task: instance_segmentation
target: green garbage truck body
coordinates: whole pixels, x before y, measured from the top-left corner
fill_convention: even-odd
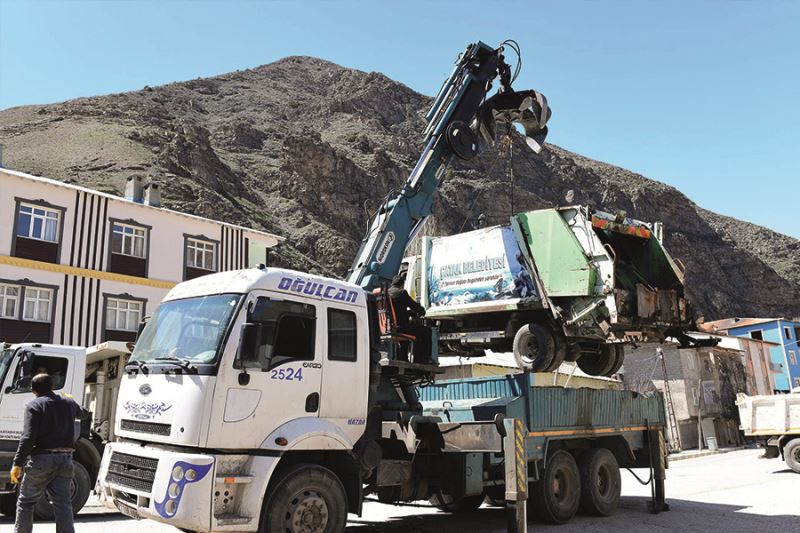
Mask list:
[[[640,221],[579,206],[572,206],[524,212],[511,217],[510,223],[445,237],[424,238],[420,257],[410,267],[416,275],[408,277],[417,298],[426,309],[426,319],[438,326],[441,355],[480,355],[484,349],[514,352],[520,365],[539,371],[554,370],[565,360],[578,361],[582,369],[593,375],[613,375],[622,363],[622,344],[629,342],[660,340],[687,327],[690,319],[684,293],[684,274],[663,246],[661,224]]]

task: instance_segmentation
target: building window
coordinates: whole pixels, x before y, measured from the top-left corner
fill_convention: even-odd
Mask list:
[[[142,313],[142,302],[117,298],[108,298],[106,303],[105,328],[107,330],[136,332],[141,321]]]
[[[120,254],[143,259],[146,255],[146,230],[143,228],[117,222],[114,222],[112,228],[112,243],[111,247],[112,253]]]
[[[789,351],[788,353],[790,366],[791,365],[797,365],[797,359],[795,351]]]
[[[60,211],[30,204],[20,203],[19,208],[17,226],[17,236],[27,238],[51,242],[58,242],[58,232],[60,220]]]
[[[762,340],[763,342],[763,331],[761,330],[754,330],[749,332],[750,337],[753,339]]]
[[[18,315],[18,307],[20,291],[20,287],[11,285],[0,284],[0,318],[11,319],[17,319]]]
[[[328,357],[330,360],[347,361],[355,361],[357,357],[357,353],[356,348],[357,344],[356,317],[355,313],[348,311],[333,309],[328,309]]]
[[[791,340],[791,328],[786,326],[783,327],[784,331],[785,339],[787,340]]]
[[[192,238],[187,238],[187,259],[186,266],[210,271],[216,271],[216,243]]]
[[[800,387],[800,378],[796,378],[798,377],[794,378],[794,384],[796,387]]]
[[[24,294],[23,320],[27,321],[46,322],[50,322],[50,311],[53,291],[49,289],[30,287],[26,287]]]

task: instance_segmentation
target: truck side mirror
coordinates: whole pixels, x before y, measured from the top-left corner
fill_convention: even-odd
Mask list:
[[[236,368],[247,368],[249,363],[253,363],[259,361],[259,354],[262,344],[262,324],[256,323],[246,323],[241,326],[239,344],[236,359]]]

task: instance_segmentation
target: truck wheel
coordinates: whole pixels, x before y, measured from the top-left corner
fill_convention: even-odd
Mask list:
[[[539,324],[533,323],[522,326],[516,333],[513,344],[513,352],[516,363],[520,368],[538,372],[544,371],[552,363],[555,356],[555,341],[553,336],[548,329]]]
[[[609,371],[604,375],[608,377],[612,376],[617,373],[622,366],[624,361],[625,356],[624,345],[620,344],[612,344],[616,352],[616,358],[614,363]]]
[[[566,341],[559,334],[553,335],[554,343],[554,354],[551,363],[542,372],[552,372],[559,368],[566,358]]]
[[[11,517],[15,516],[16,509],[17,493],[1,494],[0,497],[0,514]]]
[[[432,505],[443,511],[455,514],[471,512],[477,510],[482,504],[484,500],[484,494],[466,496],[456,500],[447,495],[437,493],[430,497],[429,502]]]
[[[309,464],[300,464],[291,467],[283,472],[272,490],[262,511],[260,533],[341,533],[345,529],[347,510],[347,498],[341,482],[333,472],[321,466]]]
[[[600,346],[600,353],[596,355],[584,354],[577,361],[578,367],[586,374],[594,376],[604,376],[612,369],[616,362],[617,358],[617,351],[615,345],[611,344],[605,344]]]
[[[800,473],[800,438],[796,438],[789,441],[784,448],[783,452],[784,454],[784,459],[788,467],[797,473]]]
[[[581,480],[581,489],[580,508],[582,512],[593,515],[608,516],[616,510],[619,502],[621,487],[621,481],[619,467],[615,456],[608,450],[604,448],[597,448],[585,451],[578,458],[578,464]]]
[[[529,502],[537,516],[544,521],[555,524],[564,524],[573,518],[577,511],[580,503],[581,481],[577,465],[573,456],[568,452],[561,450],[553,454],[548,460],[542,479],[532,484],[532,493]]]
[[[70,490],[70,496],[73,510],[73,514],[77,514],[83,507],[88,499],[91,489],[91,479],[89,474],[85,467],[76,461],[73,461],[73,468],[74,472]],[[45,493],[39,500],[34,507],[34,514],[37,519],[44,520],[54,520],[55,516],[51,502]]]

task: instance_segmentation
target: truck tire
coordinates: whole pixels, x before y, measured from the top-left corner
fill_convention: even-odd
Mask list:
[[[608,449],[602,448],[586,450],[577,459],[581,480],[581,487],[580,510],[586,514],[602,516],[608,516],[615,511],[619,503],[621,488],[621,478],[618,463],[615,457]]]
[[[548,366],[542,372],[552,372],[558,369],[564,361],[566,357],[566,340],[557,334],[553,335],[554,343],[554,355],[552,360]]]
[[[624,345],[620,344],[612,344],[616,351],[616,358],[614,363],[605,376],[610,377],[617,373],[622,366],[624,361],[625,356]]]
[[[617,360],[617,352],[616,345],[610,344],[604,344],[600,346],[600,353],[596,355],[583,354],[577,361],[578,367],[585,373],[592,376],[604,376],[614,367]]]
[[[342,483],[334,473],[326,468],[312,464],[297,464],[278,474],[278,478],[263,508],[259,533],[341,533],[345,530],[347,511],[347,497]]]
[[[539,324],[532,323],[522,326],[516,333],[513,344],[513,352],[516,363],[520,368],[537,372],[542,372],[552,364],[556,352],[555,339],[547,328]]]
[[[0,494],[0,514],[11,517],[15,516],[16,509],[17,493],[10,493],[8,494]]]
[[[86,468],[79,462],[73,460],[73,468],[74,472],[70,492],[72,507],[75,515],[82,509],[89,497],[91,490],[91,478]],[[36,504],[34,508],[34,515],[37,519],[44,520],[54,520],[55,516],[51,502],[45,493]]]
[[[800,438],[796,438],[789,441],[784,448],[783,452],[785,461],[788,467],[797,473],[800,473]]]
[[[456,514],[472,512],[478,509],[484,501],[484,494],[466,496],[456,500],[448,495],[440,494],[435,494],[428,500],[432,505],[445,512]]]
[[[543,521],[555,524],[562,524],[567,522],[575,516],[579,508],[581,491],[581,481],[579,471],[574,458],[569,452],[561,450],[556,452],[549,458],[542,478],[531,485],[531,497],[528,502],[532,507],[535,514]]]

